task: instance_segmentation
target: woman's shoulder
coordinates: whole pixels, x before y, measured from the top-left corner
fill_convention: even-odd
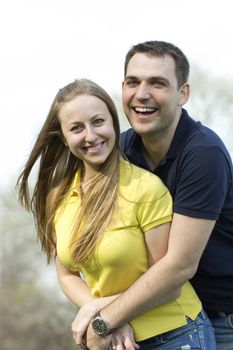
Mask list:
[[[148,201],[157,199],[163,195],[168,191],[166,187],[158,176],[150,172],[131,163],[122,158],[120,166],[120,187],[124,194],[128,193],[131,197],[138,198],[143,198],[145,195]]]

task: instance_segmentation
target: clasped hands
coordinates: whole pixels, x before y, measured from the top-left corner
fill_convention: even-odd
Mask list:
[[[128,324],[118,328],[111,334],[104,337],[99,336],[96,334],[94,332],[91,325],[91,321],[94,315],[103,307],[104,303],[103,298],[99,299],[96,299],[86,304],[80,308],[78,313],[72,323],[72,330],[74,341],[78,345],[83,349],[94,350],[134,350],[139,349],[138,345],[135,341],[132,327]]]

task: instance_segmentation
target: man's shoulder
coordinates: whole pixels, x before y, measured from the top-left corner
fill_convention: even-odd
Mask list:
[[[178,133],[181,132],[183,137],[184,143],[183,145],[184,149],[192,149],[192,150],[196,148],[203,149],[211,147],[215,147],[222,150],[224,153],[228,153],[227,149],[223,141],[217,133],[212,129],[206,125],[201,122],[191,118],[186,112],[183,120],[178,127]]]

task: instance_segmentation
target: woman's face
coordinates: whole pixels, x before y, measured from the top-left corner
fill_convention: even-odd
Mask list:
[[[100,99],[94,96],[88,95],[79,95],[71,101],[64,104],[61,109],[58,116],[60,121],[63,135],[65,140],[65,144],[69,147],[70,151],[78,158],[84,162],[85,170],[85,177],[94,170],[98,170],[104,162],[105,162],[112,151],[115,144],[116,137],[111,114],[108,109],[106,104]]]

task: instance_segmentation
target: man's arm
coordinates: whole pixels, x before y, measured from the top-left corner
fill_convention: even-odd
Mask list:
[[[196,271],[203,251],[206,245],[216,221],[189,217],[174,213],[170,233],[167,254],[155,264],[144,274],[128,289],[112,302],[101,310],[101,315],[113,328],[118,327],[133,319],[147,311],[162,304],[171,299],[172,292],[178,289],[188,280],[192,278]]]

